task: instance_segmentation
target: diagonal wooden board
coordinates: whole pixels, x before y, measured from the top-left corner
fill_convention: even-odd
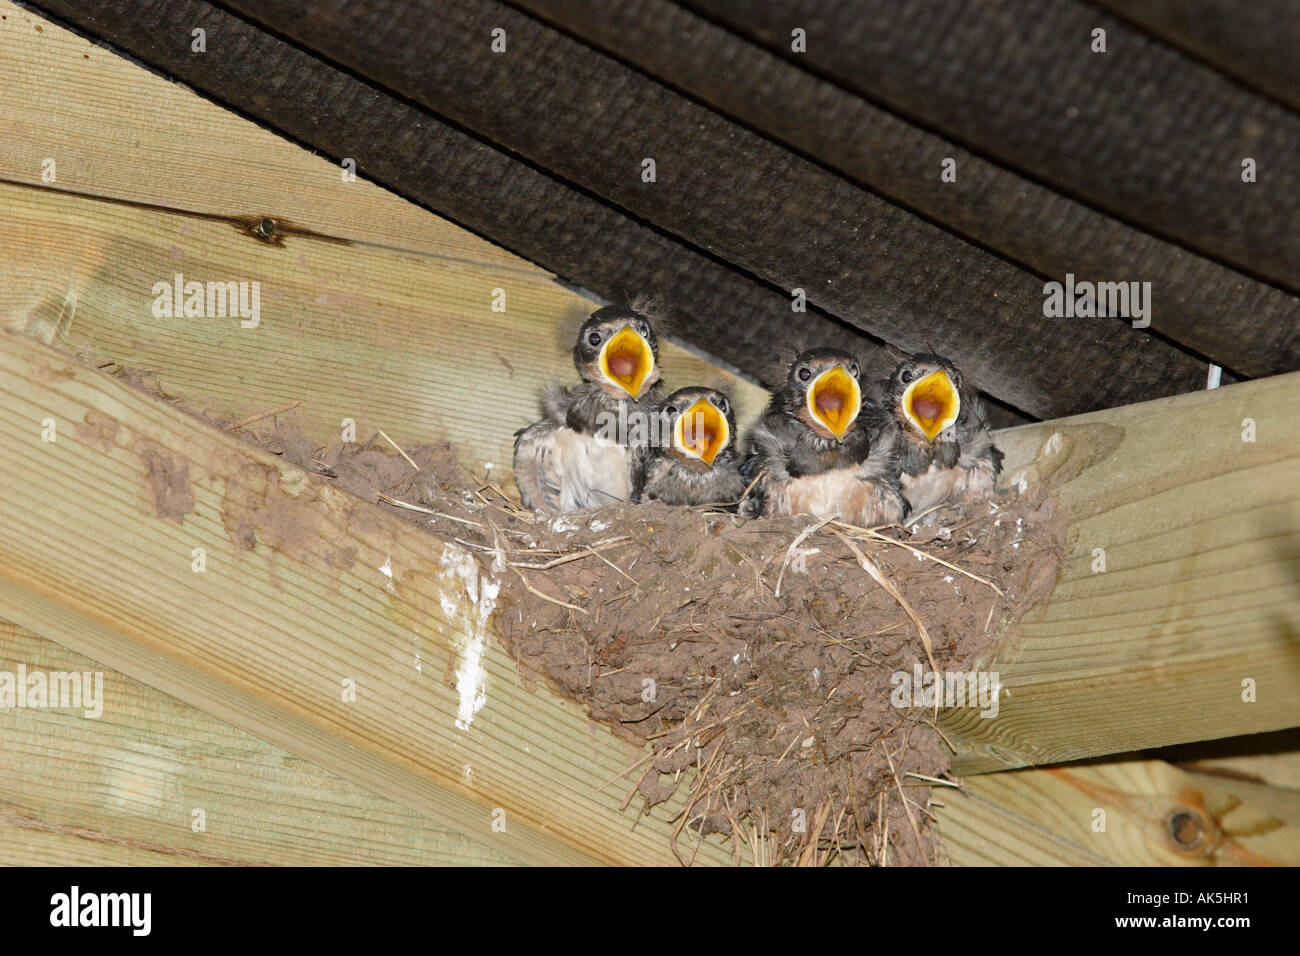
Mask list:
[[[4,52],[7,106],[0,114],[0,179],[207,216],[260,217],[272,214],[298,227],[353,242],[466,261],[497,269],[537,271],[528,262],[360,178],[347,183],[340,166],[286,142],[279,136],[7,0],[0,0],[0,47]],[[54,160],[54,182],[45,178],[48,160]]]
[[[18,333],[0,332],[0,439],[11,451],[0,464],[7,505],[0,526],[0,614],[471,837],[492,838],[502,854],[531,863],[673,863],[664,810],[636,825],[618,809],[627,783],[618,779],[642,754],[589,722],[574,705],[526,687],[483,619],[493,582],[465,551]],[[698,850],[700,863],[730,861],[730,848],[710,839]],[[52,420],[58,440],[42,441]],[[480,689],[487,703],[473,712]],[[200,548],[205,570],[194,570]]]
[[[1137,866],[1212,865],[1300,865],[1300,795],[1296,791],[1184,772],[1161,761],[1133,759],[1050,769],[1025,770],[967,778],[962,791],[946,790],[935,794],[937,825],[950,862],[959,865],[1110,865]],[[1180,847],[1171,836],[1171,820],[1189,810],[1192,822],[1192,847]]]
[[[0,715],[0,859],[8,865],[427,865],[508,864],[514,861],[493,848],[491,838],[470,839],[117,672],[11,624],[0,621],[0,672],[101,674],[102,696],[78,700],[82,707],[5,708]]]
[[[316,865],[509,863],[486,843],[474,842],[114,671],[10,624],[0,624],[0,670],[103,672],[102,716],[88,719],[74,708],[0,710],[0,860],[10,864]],[[941,788],[931,803],[948,861],[957,865],[1100,864],[1196,865],[1202,861],[1245,862],[1244,850],[1278,863],[1296,862],[1300,792],[1257,780],[1181,772],[1159,761],[1123,761],[1050,772],[1034,770],[967,778],[960,793]],[[1227,850],[1208,856],[1178,851],[1167,841],[1167,816],[1196,796],[1230,838]],[[1271,758],[1270,768],[1300,766],[1295,753]],[[194,809],[205,811],[203,831],[193,829]],[[1107,811],[1106,830],[1097,830],[1097,808]]]
[[[1042,640],[998,656],[999,667],[1011,663],[1025,689],[1013,685],[1001,718],[988,724],[950,719],[970,743],[958,765],[966,771],[1038,763],[1193,739],[1271,729],[1295,723],[1295,659],[1282,637],[1297,615],[1285,581],[1294,560],[1285,549],[1294,525],[1295,435],[1286,411],[1294,400],[1288,377],[1163,405],[1145,405],[1062,423],[1060,451],[1053,453],[1054,424],[1003,433],[1002,442],[1022,466],[1041,453],[1050,483],[1061,492],[1081,529],[1074,535],[1067,593],[1104,594],[1116,580],[1128,580],[1122,605],[1132,613],[1110,617],[1117,636],[1100,644],[1081,638],[1096,613],[1087,599],[1081,622],[1056,618],[1034,633]],[[416,261],[388,262],[392,280],[360,276],[333,243],[293,236],[282,250],[242,237],[246,249],[228,251],[228,225],[113,204],[96,204],[25,187],[10,188],[16,237],[30,236],[23,275],[45,275],[52,293],[19,317],[21,328],[122,361],[158,366],[167,387],[227,409],[256,394],[255,411],[308,395],[302,411],[309,429],[326,442],[342,416],[387,428],[403,442],[437,434],[474,448],[484,421],[462,397],[491,395],[491,372],[468,376],[488,387],[462,385],[466,363],[486,357],[486,349],[455,354],[449,372],[433,350],[422,363],[409,361],[404,312],[429,296],[417,294],[424,273],[434,289],[443,271]],[[160,275],[174,253],[227,271],[249,261],[268,284],[304,304],[321,278],[353,282],[353,293],[384,288],[376,315],[393,324],[381,335],[363,338],[347,306],[326,314],[320,324],[289,328],[274,322],[250,331],[229,322],[170,322],[163,338],[153,318],[141,319],[140,279],[131,269]],[[1223,696],[1223,674],[1237,652],[1281,689],[1247,711]],[[513,425],[527,417],[532,397],[508,392],[490,396],[499,408],[514,400],[516,409],[486,419],[497,429],[494,450],[505,455]],[[363,354],[372,376],[330,384],[322,380],[336,350]],[[73,300],[46,270],[52,261],[106,277]],[[1137,703],[1148,680],[1168,685],[1174,672],[1192,682],[1167,710]],[[525,353],[562,365],[553,319],[539,320]],[[1240,643],[1212,640],[1186,623],[1154,632],[1152,623],[1193,613],[1183,606],[1188,595],[1200,599],[1195,617]],[[1218,503],[1192,526],[1176,523],[1189,506],[1171,482],[1191,486],[1189,501]],[[1220,589],[1192,594],[1182,573],[1212,571]],[[1089,569],[1094,546],[1109,548],[1109,577],[1094,577]],[[1241,420],[1256,417],[1262,435],[1255,444],[1240,441]],[[1145,568],[1147,542],[1158,548],[1155,570],[1117,579],[1116,572]],[[1280,597],[1263,627],[1256,592]],[[280,255],[296,243],[306,246],[307,268]],[[1139,501],[1138,491],[1162,486],[1169,493],[1148,503]],[[443,329],[463,328],[469,309],[446,319]],[[312,352],[315,335],[333,336],[331,347]],[[423,367],[444,369],[438,381],[426,380]],[[1280,533],[1268,540],[1258,537],[1261,524]],[[1205,546],[1208,540],[1232,542],[1235,550]],[[374,250],[376,270],[383,271],[385,250]],[[1214,415],[1213,428],[1196,421],[1199,414]],[[382,400],[382,414],[360,417]],[[123,254],[104,255],[103,246],[122,247]],[[528,301],[525,283],[510,294]],[[533,275],[533,287],[553,288]],[[1064,688],[1064,707],[1052,696]],[[1176,417],[1159,409],[1187,409]],[[417,295],[402,291],[414,280]]]
[[[194,407],[247,416],[299,400],[293,418],[320,443],[337,441],[345,418],[353,421],[363,442],[381,429],[401,445],[453,440],[462,459],[479,473],[490,463],[499,477],[509,473],[514,432],[538,416],[538,395],[545,382],[575,380],[570,349],[580,318],[596,306],[555,285],[553,277],[531,267],[506,269],[467,261],[290,235],[282,248],[266,244],[220,221],[61,194],[34,187],[0,185],[0,226],[10,238],[0,268],[0,323],[101,360],[157,370],[162,389]],[[239,318],[156,318],[152,312],[155,283],[174,284],[177,273],[187,281],[258,282],[261,315],[257,327],[243,328]],[[743,421],[757,416],[766,399],[766,392],[668,342],[660,354],[670,388],[700,382],[728,389]],[[498,296],[506,311],[492,311]]]
[[[1056,495],[1069,520],[1066,561],[1050,600],[1025,616],[1018,633],[993,646],[981,664],[1002,674],[1008,690],[995,719],[981,720],[974,710],[952,711],[945,726],[962,742],[953,768],[963,773],[1060,762],[1172,744],[1283,729],[1300,723],[1300,392],[1300,372],[1249,383],[998,432],[998,442],[1007,454],[1006,484],[1041,481]]]
[[[1277,729],[1295,724],[1300,683],[1300,657],[1290,636],[1300,602],[1295,585],[1299,441],[1289,427],[1300,376],[1284,377],[1001,433],[1014,481],[1025,473],[1052,486],[1072,516],[1067,567],[1050,601],[1029,615],[1022,630],[992,648],[987,667],[1000,673],[1008,689],[995,720],[982,720],[974,710],[946,711],[944,726],[959,745],[958,772],[1048,763],[1194,740]],[[96,403],[85,397],[65,413],[87,431],[88,454],[97,450]],[[1185,446],[1193,433],[1206,442],[1218,434],[1218,454],[1191,460]],[[1239,422],[1253,410],[1262,440],[1242,443]],[[41,351],[73,376],[91,373],[51,351]],[[1107,550],[1107,571],[1091,571],[1094,546]],[[1242,702],[1243,679],[1256,684],[1256,702]],[[10,333],[14,351],[38,346]],[[95,393],[122,387],[92,379]],[[202,428],[206,440],[233,443]],[[48,458],[37,458],[42,468],[55,467]],[[303,514],[312,523],[328,517]]]

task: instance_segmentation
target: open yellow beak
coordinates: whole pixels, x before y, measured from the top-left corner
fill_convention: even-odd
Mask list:
[[[718,454],[727,447],[730,439],[730,427],[727,419],[717,407],[705,399],[700,399],[684,412],[675,423],[673,440],[676,448],[688,457],[701,460],[711,467]]]
[[[600,369],[607,381],[620,387],[635,399],[640,399],[645,383],[654,369],[654,354],[648,342],[630,326],[624,326],[606,342],[600,353]]]
[[[945,429],[957,420],[961,409],[959,394],[948,374],[940,369],[910,384],[903,394],[902,405],[906,417],[932,442]]]
[[[813,419],[831,432],[840,441],[861,411],[861,393],[858,381],[842,367],[837,365],[824,372],[813,381],[807,391],[806,398],[808,410]]]

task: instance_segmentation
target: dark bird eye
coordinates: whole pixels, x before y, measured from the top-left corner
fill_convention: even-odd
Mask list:
[[[649,328],[647,323],[643,321],[638,321],[636,325],[637,329],[642,336],[647,336],[649,332]]]
[[[602,338],[600,332],[591,332],[588,337],[589,345],[596,346],[600,345]]]
[[[798,380],[806,382],[811,378],[811,371],[806,367],[800,367],[797,373]]]
[[[854,378],[858,377],[860,371],[858,365],[854,364],[849,367],[849,374]]]
[[[910,369],[904,369],[900,374],[900,380],[904,383],[909,383],[914,376],[914,372]]]
[[[678,411],[677,407],[673,405],[668,405],[664,410],[667,415],[671,416],[675,416]]]

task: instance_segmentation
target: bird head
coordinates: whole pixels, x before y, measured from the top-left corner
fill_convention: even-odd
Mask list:
[[[786,412],[811,428],[821,437],[842,441],[855,426],[863,405],[863,396],[859,381],[860,369],[858,361],[848,353],[833,348],[816,348],[801,353],[790,367],[783,397]]]
[[[950,361],[934,354],[919,353],[902,361],[895,369],[886,386],[887,399],[902,423],[921,432],[929,442],[935,441],[939,434],[956,422],[961,413],[962,375]]]
[[[676,391],[661,403],[659,410],[664,427],[660,444],[674,456],[692,462],[697,461],[711,467],[719,454],[731,447],[736,430],[733,409],[726,395],[713,389],[702,387],[688,387]]]
[[[660,378],[657,337],[647,316],[626,308],[610,306],[597,310],[582,325],[574,351],[575,364],[585,381],[597,383],[613,398],[640,400]]]

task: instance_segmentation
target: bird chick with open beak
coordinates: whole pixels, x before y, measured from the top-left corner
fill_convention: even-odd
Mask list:
[[[902,361],[882,386],[884,405],[890,410],[901,437],[901,483],[913,515],[918,515],[992,493],[1004,454],[994,445],[985,410],[976,390],[966,385],[959,370],[948,359],[929,353],[918,353]]]
[[[610,306],[597,310],[582,325],[573,355],[583,383],[570,388],[551,387],[542,397],[544,418],[516,433],[514,456],[515,479],[525,506],[537,512],[559,513],[639,500],[650,429],[636,426],[650,419],[657,396],[654,389],[660,377],[657,336],[648,317],[632,309]]]
[[[736,451],[736,430],[733,409],[726,395],[713,389],[702,387],[688,387],[676,391],[660,404],[657,411],[659,416],[658,441],[651,446],[645,474],[644,498],[672,505],[734,504],[739,501],[746,485],[739,472],[740,459]]]
[[[847,353],[826,347],[803,351],[790,367],[786,385],[776,393],[750,435],[750,452],[741,473],[756,484],[741,506],[741,514],[839,516],[846,522],[866,527],[897,523],[904,518],[907,508],[898,479],[898,435],[887,414],[861,390],[859,362]]]

